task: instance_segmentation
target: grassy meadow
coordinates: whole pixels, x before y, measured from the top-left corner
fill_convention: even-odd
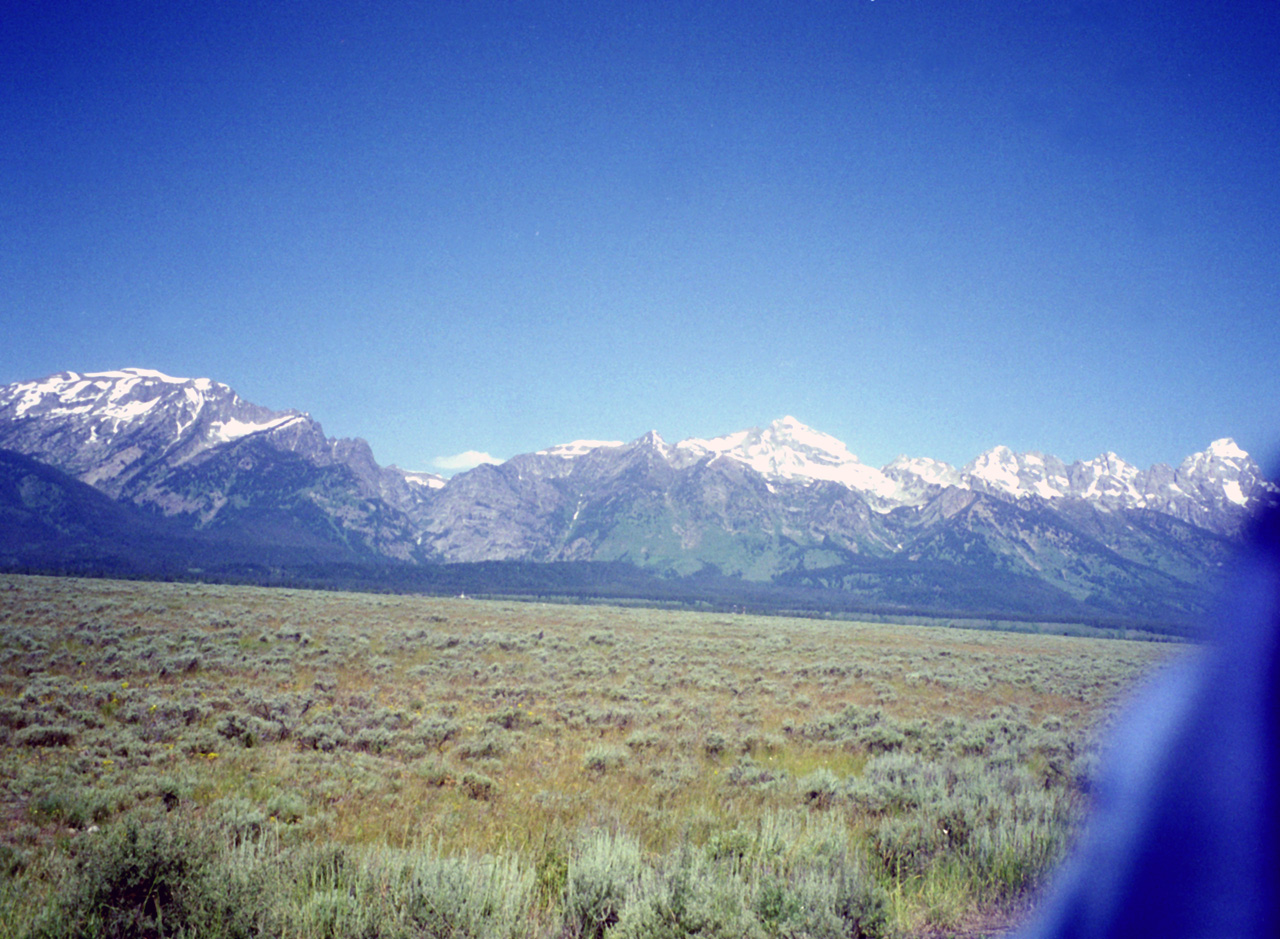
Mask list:
[[[3,936],[558,937],[800,937],[962,934],[1018,915],[1061,853],[1087,805],[1097,735],[1123,691],[1184,647],[1118,640],[652,609],[10,576],[0,578],[0,931]]]

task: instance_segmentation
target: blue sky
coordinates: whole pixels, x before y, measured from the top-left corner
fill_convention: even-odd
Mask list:
[[[578,438],[633,439],[653,427],[669,440],[726,433],[792,414],[879,466],[901,453],[963,463],[997,443],[1078,460],[1110,449],[1140,466],[1175,461],[1225,435],[1262,458],[1280,452],[1280,18],[1275,4],[848,1],[829,3],[449,3],[33,3],[6,13],[0,53],[0,382],[130,366],[218,379],[259,404],[310,411],[332,436],[365,436],[380,462],[431,470],[434,459],[473,449],[503,457]]]

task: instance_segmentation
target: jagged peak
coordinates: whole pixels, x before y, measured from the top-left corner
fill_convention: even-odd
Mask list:
[[[646,447],[665,450],[669,447],[660,435],[657,430],[651,430],[646,433],[632,442],[631,446],[636,447]]]
[[[920,502],[922,485],[979,489],[1022,497],[1098,499],[1108,504],[1142,506],[1193,497],[1179,488],[1179,480],[1190,480],[1195,493],[1226,492],[1229,500],[1244,505],[1261,482],[1249,456],[1230,436],[1213,440],[1204,451],[1186,457],[1177,472],[1158,479],[1126,462],[1112,450],[1068,466],[1057,458],[1032,451],[1019,453],[1003,443],[992,447],[960,469],[937,460],[900,456],[880,470],[863,464],[840,439],[815,429],[789,413],[765,425],[709,439],[690,438],[669,445],[654,428],[628,444],[612,440],[581,439],[537,451],[536,456],[570,459],[601,451],[625,449],[682,468],[708,458],[734,460],[770,479],[792,481],[804,485],[833,481],[871,498],[878,511]],[[85,441],[102,451],[104,441],[141,439],[139,435],[172,436],[183,455],[253,434],[267,433],[288,449],[324,444],[323,431],[306,412],[276,411],[241,401],[229,387],[206,378],[180,378],[152,368],[130,367],[92,372],[65,371],[38,381],[10,384],[0,402],[7,416],[66,420]],[[334,458],[372,464],[373,456],[364,442],[330,443]],[[415,483],[435,485],[422,476]]]
[[[986,470],[997,469],[1006,469],[1010,467],[1019,467],[1022,463],[1021,455],[1007,445],[999,444],[989,448],[981,453],[962,467],[962,472],[980,475]]]
[[[1113,451],[1107,451],[1087,461],[1082,461],[1083,466],[1100,468],[1112,472],[1136,472],[1138,468],[1125,460]]]

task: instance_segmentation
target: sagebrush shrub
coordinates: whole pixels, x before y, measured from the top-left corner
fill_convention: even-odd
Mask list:
[[[582,764],[584,771],[598,775],[602,775],[615,770],[625,765],[628,755],[625,749],[611,745],[598,745],[590,748],[584,753]]]
[[[254,934],[254,891],[252,881],[223,861],[215,835],[188,820],[162,822],[129,818],[95,838],[83,840],[72,874],[49,907],[32,925],[24,939],[164,939],[168,937],[199,936],[203,939],[247,939]]]
[[[569,860],[564,910],[565,932],[572,939],[601,939],[607,930],[617,924],[628,902],[637,888],[644,866],[638,842],[626,835],[595,831],[583,838]]]
[[[840,795],[843,788],[840,778],[832,771],[825,767],[820,767],[799,780],[798,784],[801,794],[805,801],[819,808],[828,808]]]
[[[653,872],[642,880],[640,889],[629,905],[623,910],[617,926],[609,935],[618,939],[683,939],[694,936],[709,939],[764,939],[764,931],[752,910],[749,888],[726,864],[712,864],[702,853],[686,849],[673,861]]]
[[[478,772],[468,771],[463,776],[460,782],[460,788],[468,798],[481,801],[489,801],[497,796],[497,785],[493,779],[488,776]]]
[[[69,746],[75,741],[76,735],[74,729],[65,725],[52,725],[36,724],[17,731],[13,736],[12,741],[15,746],[35,747],[56,747]]]
[[[534,886],[532,873],[512,859],[501,860],[484,857],[443,858],[428,855],[419,857],[410,864],[405,878],[397,878],[394,865],[389,865],[392,883],[399,879],[403,886],[392,887],[395,906],[401,908],[410,936],[488,939],[515,939],[525,919]]]

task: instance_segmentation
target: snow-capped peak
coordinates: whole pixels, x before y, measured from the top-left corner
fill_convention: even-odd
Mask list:
[[[1209,456],[1224,459],[1248,459],[1249,454],[1238,446],[1233,438],[1222,438],[1212,442],[1204,453]]]
[[[747,458],[744,463],[761,458],[787,460],[802,454],[806,462],[833,466],[857,461],[857,457],[849,451],[845,444],[833,436],[816,431],[788,415],[771,423],[763,429],[754,428],[710,439],[689,438],[675,445],[680,449],[698,453],[736,455]]]
[[[975,486],[1006,493],[1016,497],[1035,496],[1046,499],[1060,498],[1071,494],[1071,483],[1067,468],[1059,459],[1036,452],[1017,453],[1007,446],[1000,445],[986,451],[960,470],[964,486],[971,488]]]
[[[862,464],[846,445],[833,436],[816,431],[790,415],[771,423],[763,429],[756,428],[710,439],[689,438],[676,444],[677,451],[697,459],[710,455],[731,458],[749,466],[766,477],[816,481],[830,481],[884,498],[891,498],[897,490],[897,485],[879,470]]]
[[[1217,497],[1239,506],[1246,506],[1254,489],[1274,490],[1274,486],[1262,478],[1260,470],[1247,454],[1230,438],[1222,438],[1212,442],[1206,450],[1188,456],[1179,466],[1175,475],[1178,485],[1185,489],[1197,492],[1203,497]]]
[[[1188,479],[1198,479],[1202,477],[1212,477],[1228,471],[1233,477],[1243,471],[1249,471],[1254,468],[1248,454],[1244,451],[1230,438],[1222,438],[1211,443],[1206,450],[1192,454],[1182,461],[1178,470],[1180,475]]]
[[[968,475],[1013,491],[1019,487],[1018,473],[1019,465],[1016,454],[1007,446],[999,445],[981,454],[967,465],[964,469]]]

